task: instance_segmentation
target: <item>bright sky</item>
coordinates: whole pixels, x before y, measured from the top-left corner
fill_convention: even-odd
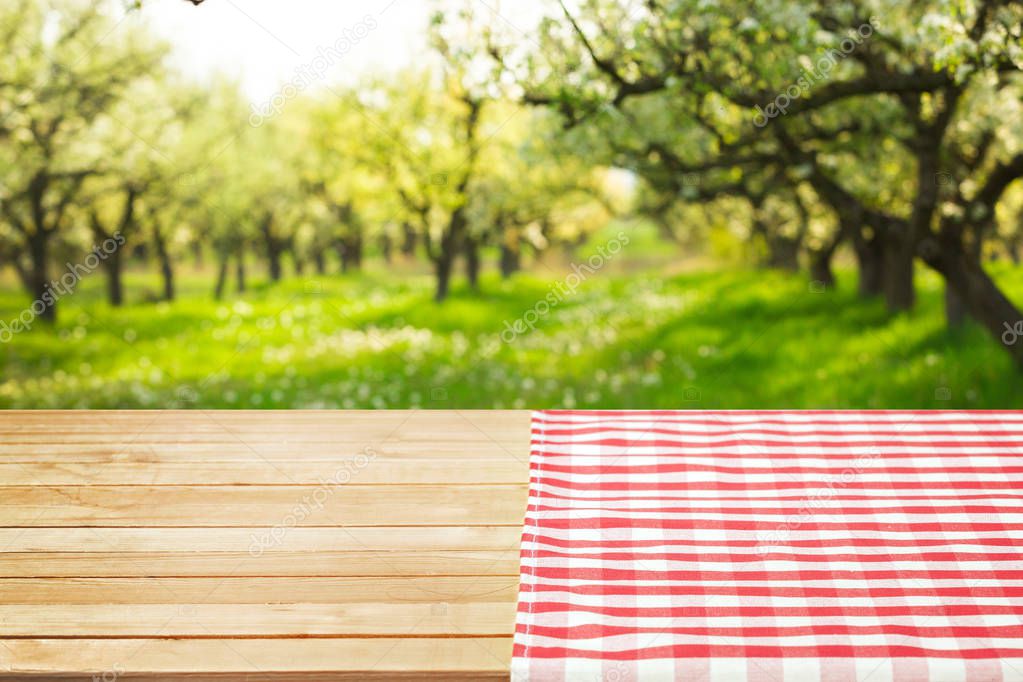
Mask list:
[[[278,91],[282,84],[295,78],[298,69],[326,69],[326,82],[354,80],[360,73],[391,70],[433,58],[428,47],[426,31],[430,14],[439,4],[434,0],[209,0],[197,7],[183,0],[149,0],[143,3],[140,18],[175,45],[175,61],[185,72],[202,77],[218,71],[238,78],[252,102],[264,101]],[[528,41],[527,31],[542,7],[550,7],[548,0],[480,0],[470,0],[478,4],[477,11],[489,14],[494,10],[505,27]]]

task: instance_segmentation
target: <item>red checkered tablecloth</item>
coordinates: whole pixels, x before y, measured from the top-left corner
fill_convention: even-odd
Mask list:
[[[638,682],[660,680],[783,682],[948,680],[983,681],[1023,680],[1023,412],[937,412],[933,411],[809,412],[614,412],[548,411],[534,414],[529,502],[522,542],[520,592],[511,679],[518,681]]]

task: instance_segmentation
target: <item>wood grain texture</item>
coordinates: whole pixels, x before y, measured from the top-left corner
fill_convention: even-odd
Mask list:
[[[355,457],[299,461],[255,457],[244,452],[234,453],[238,458],[224,461],[216,459],[224,456],[223,450],[213,450],[206,459],[194,461],[150,458],[144,461],[114,461],[110,458],[94,458],[88,461],[71,461],[76,455],[62,455],[59,461],[9,462],[0,461],[0,479],[5,485],[22,486],[137,485],[148,486],[199,485],[281,485],[282,479],[290,484],[314,485],[339,471],[355,470]],[[526,479],[528,466],[525,460],[520,461],[507,457],[503,459],[475,459],[475,452],[459,457],[431,457],[407,454],[377,454],[372,466],[361,469],[352,478],[351,485],[406,484],[517,484]],[[464,467],[466,458],[473,458],[473,467]]]
[[[528,474],[529,412],[321,412],[117,412],[0,412],[0,679],[297,680],[507,680],[518,580],[518,553]]]
[[[181,528],[111,527],[89,528],[0,528],[0,552],[162,552],[185,553],[230,552],[247,553],[255,538],[264,540],[269,528],[251,526],[211,528],[199,527]],[[314,552],[323,551],[407,552],[518,551],[522,529],[520,523],[513,526],[433,526],[417,528],[413,533],[404,527],[380,526],[363,526],[292,528],[282,535],[279,542],[266,551]]]
[[[218,604],[351,604],[392,602],[401,604],[422,603],[459,603],[490,602],[506,604],[516,600],[519,575],[499,576],[374,577],[333,577],[215,578],[209,577],[187,578],[11,578],[0,581],[0,605],[103,604],[170,604],[193,603]]]
[[[99,640],[31,639],[5,641],[0,648],[0,670],[15,679],[37,678],[99,679],[148,679],[165,681],[199,679],[292,682],[307,680],[507,680],[511,651],[511,636],[500,638],[380,638],[318,639],[154,639],[148,640],[126,639]]]
[[[523,513],[515,505],[526,498],[526,486],[460,485],[401,486],[385,485],[363,486],[340,483],[328,475],[320,485],[249,486],[6,486],[0,504],[0,527],[70,526],[197,527],[237,526],[290,527],[294,526],[403,525],[513,525]]]
[[[248,552],[169,553],[165,552],[130,553],[0,553],[0,578],[15,577],[230,577],[280,577],[376,576],[517,575],[519,559],[517,549],[501,552],[493,551],[449,552],[437,551],[415,552],[268,552],[255,562]]]
[[[438,601],[433,603],[267,604],[186,603],[164,604],[92,604],[0,605],[0,637],[38,638],[167,637],[211,638],[256,636],[262,637],[439,636],[459,636],[461,630],[474,636],[507,636],[507,624],[514,619],[515,603],[472,602],[465,604],[454,604]]]

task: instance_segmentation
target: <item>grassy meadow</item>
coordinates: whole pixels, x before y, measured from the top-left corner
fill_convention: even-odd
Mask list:
[[[564,265],[535,268],[505,281],[487,273],[477,294],[458,282],[450,300],[440,306],[432,302],[430,274],[421,270],[398,275],[378,264],[359,274],[292,277],[271,286],[253,266],[250,290],[214,302],[210,292],[211,273],[187,264],[180,266],[178,300],[172,303],[146,302],[147,293],[160,289],[154,274],[133,269],[127,278],[128,304],[116,310],[105,304],[102,273],[93,273],[74,294],[61,300],[56,327],[38,325],[0,346],[0,408],[989,408],[1023,407],[1023,384],[1004,353],[975,325],[951,334],[944,327],[941,282],[929,273],[919,272],[920,305],[910,314],[889,318],[881,301],[859,301],[852,272],[841,271],[838,292],[815,292],[803,276],[738,268],[680,268],[642,260],[627,264],[611,262],[542,314],[536,304],[566,280]],[[28,302],[7,271],[0,280],[0,319],[12,320]],[[1017,300],[1023,299],[1023,270],[1002,267],[997,278]],[[515,336],[506,330],[530,310],[537,311],[535,329]]]

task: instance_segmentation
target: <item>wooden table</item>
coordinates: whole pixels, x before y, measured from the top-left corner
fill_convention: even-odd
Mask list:
[[[518,553],[528,474],[529,412],[521,411],[256,412],[0,412],[0,677],[61,676],[103,680],[149,679],[507,679],[518,577]]]

